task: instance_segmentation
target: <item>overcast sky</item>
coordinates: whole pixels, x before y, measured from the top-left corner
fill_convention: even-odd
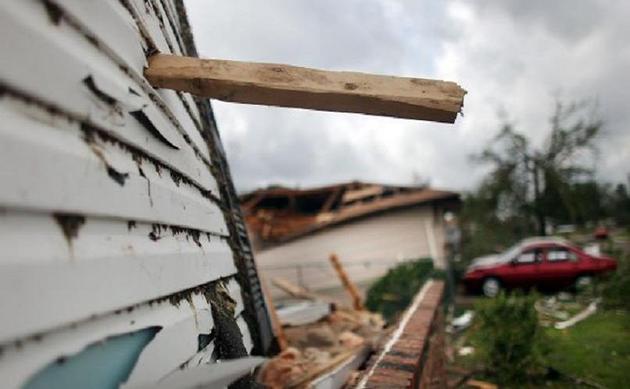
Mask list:
[[[538,144],[542,143],[555,100],[597,99],[606,128],[600,140],[601,153],[597,175],[606,180],[621,181],[630,171],[630,2],[609,0],[538,0],[454,1],[432,0],[319,0],[315,1],[281,0],[187,0],[186,4],[201,57],[288,64],[336,70],[349,70],[455,81],[467,90],[463,115],[453,125],[352,114],[335,113],[212,102],[237,188],[242,191],[272,184],[306,187],[350,180],[411,184],[416,179],[428,180],[432,186],[460,190],[472,189],[486,172],[483,167],[471,164],[469,156],[479,151],[497,133],[503,116],[507,117]]]

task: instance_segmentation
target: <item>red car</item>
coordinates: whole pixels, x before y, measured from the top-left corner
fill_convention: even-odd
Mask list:
[[[590,284],[594,276],[607,272],[616,270],[617,264],[614,259],[606,256],[597,256],[591,255],[578,248],[565,239],[559,238],[548,237],[544,238],[532,238],[524,240],[500,254],[484,256],[474,260],[465,273],[464,281],[469,290],[480,291],[488,297],[495,297],[502,288],[526,288],[535,287],[541,290],[550,289],[557,289],[573,285],[579,287]]]

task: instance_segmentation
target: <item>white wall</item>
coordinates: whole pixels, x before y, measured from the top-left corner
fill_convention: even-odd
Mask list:
[[[58,360],[70,360],[92,344],[107,343],[108,338],[153,327],[162,328],[142,352],[129,380],[134,383],[153,383],[182,366],[212,362],[213,343],[198,351],[198,335],[210,335],[214,324],[208,297],[192,289],[221,278],[236,305],[234,312],[246,349],[251,350],[252,341],[242,315],[243,303],[232,252],[225,239],[228,232],[219,202],[221,195],[211,170],[212,158],[200,130],[203,119],[190,94],[152,88],[143,75],[147,54],[156,48],[161,52],[182,54],[185,50],[178,36],[181,28],[173,0],[92,1],[59,0],[51,1],[4,1],[0,7],[0,116],[0,326],[0,388],[21,387],[48,366],[54,369]]]
[[[283,277],[300,284],[297,268],[302,265],[302,285],[315,290],[339,286],[339,281],[328,261],[329,254],[334,253],[338,255],[353,280],[359,282],[381,276],[398,261],[432,256],[432,249],[426,232],[433,230],[435,235],[436,266],[440,268],[443,258],[443,223],[440,211],[435,217],[432,206],[418,206],[410,208],[389,211],[328,228],[321,231],[257,253],[256,258],[259,269],[266,278]],[[274,288],[275,296],[279,293]]]

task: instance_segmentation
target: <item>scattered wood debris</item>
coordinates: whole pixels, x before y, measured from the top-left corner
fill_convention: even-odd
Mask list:
[[[328,301],[327,297],[316,294],[309,291],[304,288],[294,284],[291,282],[283,278],[276,277],[271,280],[272,284],[285,292],[291,296],[300,299],[311,300]]]
[[[535,308],[537,311],[541,325],[548,327],[553,327],[557,329],[565,329],[574,325],[590,316],[597,310],[597,305],[600,299],[579,299],[565,293],[564,297],[562,293],[555,296],[543,298],[535,302]]]
[[[296,326],[285,326],[284,331],[289,347],[266,364],[259,375],[259,382],[271,388],[293,388],[304,387],[311,381],[317,378],[368,348],[375,346],[383,332],[385,322],[380,315],[368,312],[341,308],[336,310],[317,322]]]
[[[354,301],[354,309],[343,307],[339,304],[324,301],[314,294],[285,280],[273,279],[273,283],[293,296],[299,296],[305,300],[281,309],[272,309],[282,325],[283,340],[287,346],[282,352],[265,365],[258,376],[259,383],[271,388],[299,388],[308,386],[313,381],[319,379],[326,388],[331,382],[342,383],[346,381],[354,369],[362,363],[369,354],[369,350],[375,347],[383,333],[385,322],[381,315],[364,310],[357,291]],[[342,284],[350,289],[354,286],[347,276],[341,278]],[[335,268],[343,270],[337,259]]]
[[[329,186],[301,189],[282,187],[272,187],[249,192],[240,196],[241,207],[255,250],[267,249],[301,237],[307,236],[332,226],[348,222],[359,218],[373,216],[383,212],[410,206],[434,204],[446,207],[457,206],[460,201],[456,192],[438,190],[427,187],[400,186],[384,185],[354,181]]]
[[[589,304],[585,309],[569,319],[561,322],[555,323],[554,328],[559,329],[566,329],[587,318],[596,312],[599,299],[597,299]]]

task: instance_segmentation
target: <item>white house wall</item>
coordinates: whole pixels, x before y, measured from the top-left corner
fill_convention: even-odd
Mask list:
[[[0,1],[0,163],[0,388],[39,387],[39,378],[50,380],[46,387],[55,388],[55,369],[82,352],[118,336],[154,329],[128,367],[127,387],[154,382],[183,367],[215,361],[216,320],[212,309],[225,309],[241,339],[234,339],[234,346],[243,345],[248,353],[254,344],[243,315],[244,307],[228,230],[221,206],[222,196],[213,172],[213,156],[202,134],[202,118],[193,98],[189,94],[154,90],[142,76],[147,55],[156,51],[181,54],[185,52],[175,5],[171,0],[45,0]]]
[[[382,275],[399,261],[423,258],[433,258],[436,267],[442,267],[444,255],[444,241],[442,215],[430,205],[389,211],[369,216],[319,231],[257,253],[256,260],[261,272],[266,278],[281,277],[315,290],[339,286],[339,281],[328,260],[330,253],[336,253],[342,262],[353,281],[360,282],[373,279]],[[280,293],[274,290],[274,294]]]

